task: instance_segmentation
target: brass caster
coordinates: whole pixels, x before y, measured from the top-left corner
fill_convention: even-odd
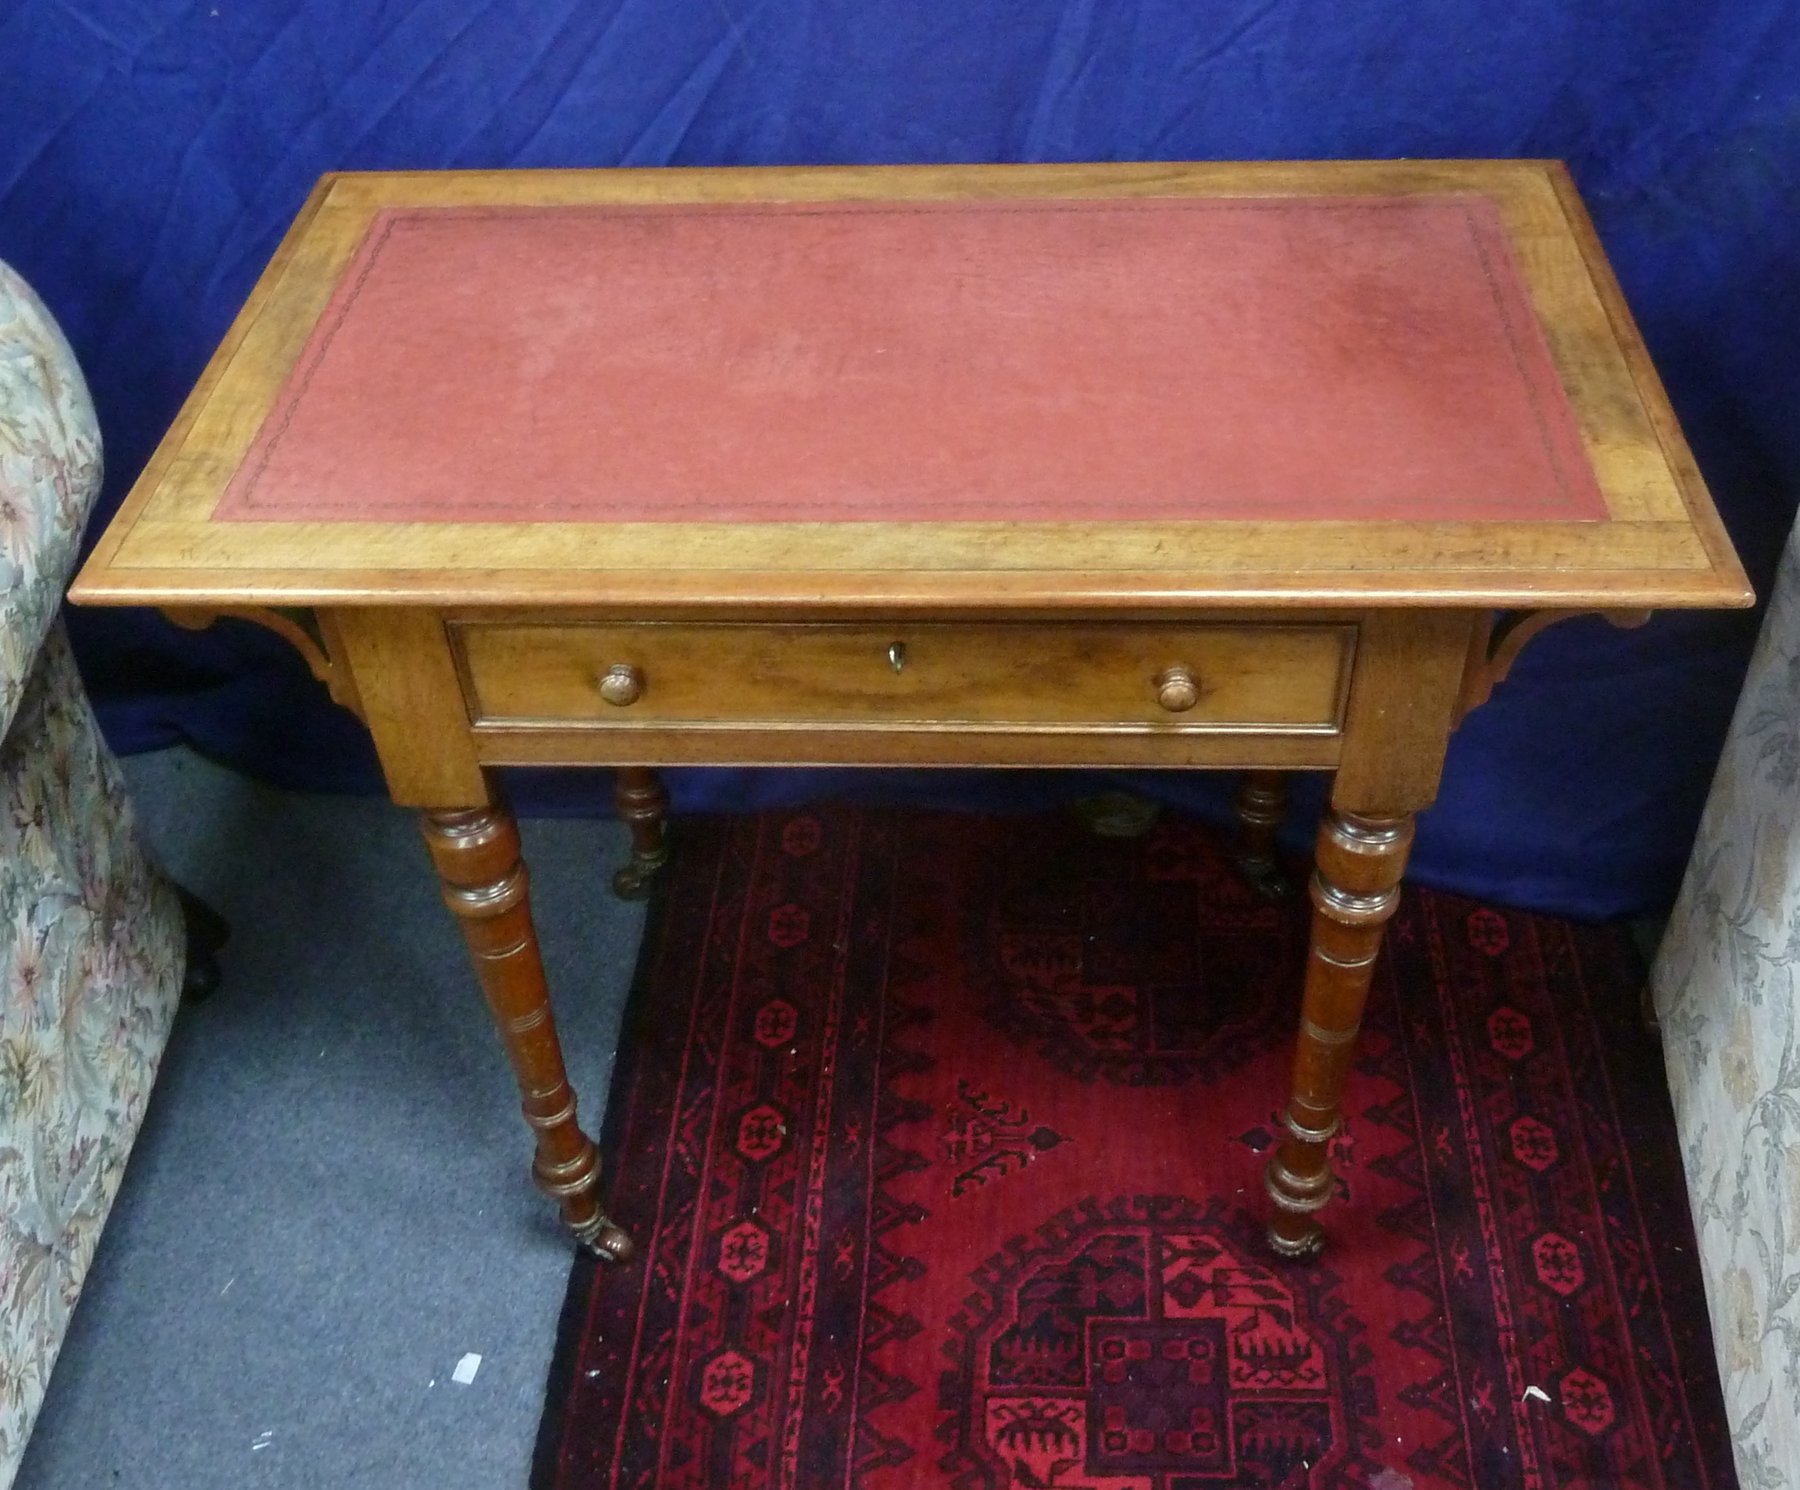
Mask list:
[[[659,871],[668,861],[668,852],[665,848],[652,855],[636,857],[616,872],[612,881],[613,893],[620,899],[628,901],[647,899],[653,888]]]
[[[1273,903],[1285,901],[1295,893],[1295,885],[1272,858],[1242,854],[1236,858],[1239,869],[1254,892],[1264,899]]]
[[[1289,1260],[1305,1260],[1316,1256],[1322,1251],[1324,1243],[1323,1229],[1316,1223],[1309,1223],[1298,1237],[1283,1236],[1274,1223],[1269,1227],[1267,1235],[1271,1250],[1279,1257]]]
[[[602,1214],[586,1227],[576,1231],[577,1239],[582,1248],[602,1262],[618,1265],[628,1262],[635,1254],[635,1245],[627,1233]]]

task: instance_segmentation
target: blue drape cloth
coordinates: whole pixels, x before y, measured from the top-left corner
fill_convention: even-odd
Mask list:
[[[62,321],[88,370],[108,445],[110,512],[151,451],[315,178],[325,169],[844,162],[1529,155],[1569,160],[1753,579],[1766,581],[1800,492],[1800,20],[1784,0],[1697,7],[1686,0],[1403,5],[1377,0],[918,0],[881,5],[810,0],[9,0],[0,7],[0,253],[29,277]],[[1551,629],[1455,739],[1440,803],[1421,824],[1414,868],[1423,879],[1521,903],[1594,915],[1654,908],[1673,894],[1755,628],[1753,616],[1666,616],[1635,633],[1584,620]],[[123,751],[182,741],[272,780],[321,789],[375,789],[379,781],[361,727],[333,708],[277,640],[238,624],[193,636],[147,614],[82,612],[73,617],[81,658],[111,739]],[[1085,776],[683,772],[678,803],[730,807],[833,790],[893,801],[1025,802],[1093,790]],[[516,789],[529,805],[603,809],[604,782],[525,780]],[[1215,811],[1221,785],[1201,776],[1150,775],[1133,785]]]

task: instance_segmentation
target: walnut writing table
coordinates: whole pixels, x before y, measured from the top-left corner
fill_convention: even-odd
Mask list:
[[[662,859],[663,794],[650,768],[675,762],[1242,768],[1250,858],[1266,858],[1285,768],[1336,772],[1310,893],[1316,907],[1285,1140],[1266,1173],[1278,1251],[1308,1253],[1333,1184],[1326,1150],[1384,923],[1393,910],[1417,812],[1433,800],[1449,735],[1538,627],[1562,614],[1749,604],[1750,594],[1566,172],[1552,162],[1418,162],[376,174],[322,180],[73,591],[79,602],[155,605],[193,626],[229,614],[276,627],[371,730],[394,800],[423,810],[425,836],[513,1065],[536,1141],[535,1176],[584,1244],[619,1258],[630,1244],[600,1209],[598,1156],[576,1119],[535,941],[516,831],[490,770],[510,764],[618,767],[619,803],[634,832],[630,890]]]

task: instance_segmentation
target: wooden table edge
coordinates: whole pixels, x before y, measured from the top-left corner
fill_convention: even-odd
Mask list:
[[[1549,174],[1549,180],[1632,377],[1639,404],[1649,418],[1678,489],[1691,526],[1715,570],[1732,575],[1748,590],[1748,581],[1670,401],[1667,392],[1586,205],[1566,164],[1557,160]]]
[[[390,573],[375,581],[368,571],[322,571],[276,578],[215,571],[123,570],[108,567],[97,554],[79,573],[67,596],[80,605],[175,608],[314,607],[520,606],[718,613],[766,608],[874,613],[989,614],[1002,611],[1057,613],[1076,611],[1141,619],[1148,609],[1305,610],[1366,608],[1630,610],[1750,608],[1757,599],[1740,566],[1681,572],[1585,573],[1562,584],[1536,577],[1462,573],[1409,580],[1324,571],[1297,583],[1292,576],[1254,575],[1198,586],[1175,585],[1166,574],[1094,577],[1068,573],[937,573],[924,585],[914,576],[893,572],[658,572],[600,578],[550,571]]]
[[[899,192],[927,198],[940,194],[931,187],[947,175],[962,178],[957,195],[978,201],[983,193],[966,191],[969,180],[986,180],[1006,185],[996,196],[1024,194],[1103,196],[1132,196],[1155,186],[1183,182],[1204,183],[1214,191],[1239,175],[1267,177],[1276,171],[1363,178],[1356,186],[1384,186],[1398,175],[1427,179],[1440,172],[1474,169],[1550,180],[1567,165],[1557,157],[1410,157],[1309,158],[1302,160],[1139,160],[1070,162],[915,161],[874,165],[851,163],[508,168],[506,176],[522,194],[581,178],[617,181],[655,177],[693,187],[693,195],[678,200],[731,202],[738,191],[710,192],[713,183],[748,188],[756,200],[883,200]],[[339,170],[321,176],[318,187],[350,204],[366,184],[417,182],[439,190],[494,177],[495,172],[484,167],[440,170]],[[796,190],[792,198],[770,197],[768,187],[785,183]],[[1240,195],[1251,197],[1269,194],[1266,187],[1250,185]]]

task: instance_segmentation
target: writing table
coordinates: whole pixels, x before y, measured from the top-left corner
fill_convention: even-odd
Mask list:
[[[1574,612],[1749,604],[1749,591],[1567,174],[1554,162],[1500,161],[344,174],[322,179],[72,591],[78,602],[159,606],[189,625],[233,615],[275,627],[371,731],[394,800],[415,808],[517,1077],[536,1144],[534,1175],[584,1244],[617,1259],[630,1243],[602,1212],[597,1153],[577,1121],[534,936],[517,833],[491,773],[505,765],[613,766],[635,848],[621,886],[638,890],[664,854],[659,765],[817,763],[1242,769],[1252,858],[1266,858],[1284,769],[1336,773],[1310,890],[1315,910],[1285,1140],[1267,1167],[1274,1247],[1295,1256],[1318,1246],[1340,1096],[1384,923],[1394,908],[1416,814],[1433,800],[1450,731],[1543,623]]]

